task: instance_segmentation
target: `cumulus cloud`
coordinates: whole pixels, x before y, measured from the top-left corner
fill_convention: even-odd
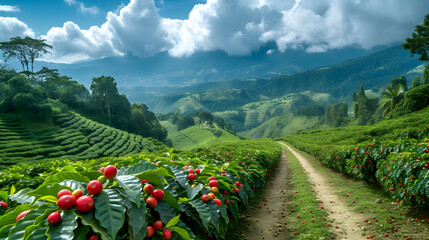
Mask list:
[[[20,10],[18,6],[6,5],[0,5],[0,13],[1,11],[6,12],[20,12]]]
[[[94,6],[88,7],[82,2],[81,2],[74,0],[64,0],[69,6],[76,5],[78,10],[83,14],[88,14],[95,15],[99,13],[100,11],[100,9],[98,7]]]
[[[230,55],[248,55],[270,42],[276,42],[278,52],[290,49],[301,49],[311,52],[320,52],[350,46],[366,48],[398,42],[409,36],[415,25],[421,23],[424,15],[429,11],[427,0],[404,1],[400,0],[233,0],[209,0],[205,3],[195,5],[185,20],[164,18],[160,16],[153,0],[131,0],[128,5],[121,6],[121,10],[108,13],[104,24],[100,27],[96,26],[86,30],[71,22],[65,23],[62,28],[52,28],[45,37],[54,48],[51,61],[65,61],[67,55],[68,62],[132,53],[140,57],[147,57],[167,50],[171,56],[186,57],[200,51],[223,51]],[[76,5],[81,2],[75,0],[64,0],[70,5]],[[72,40],[68,41],[69,36]]]
[[[34,37],[35,35],[31,28],[30,28],[24,23],[14,17],[0,17],[0,41],[9,41],[9,38],[18,36],[23,37],[27,36]]]

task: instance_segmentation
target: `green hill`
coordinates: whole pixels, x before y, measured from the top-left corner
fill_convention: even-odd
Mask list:
[[[0,114],[0,164],[13,164],[21,161],[63,159],[77,160],[82,159],[96,158],[106,156],[120,156],[143,151],[152,151],[164,146],[158,142],[147,138],[110,127],[88,119],[76,113],[72,112],[54,115],[54,124],[46,124],[35,126],[34,122],[21,122],[18,115],[8,114]]]
[[[352,146],[363,142],[372,141],[380,141],[405,138],[418,138],[425,137],[426,132],[420,130],[429,127],[429,107],[425,108],[425,109],[395,118],[382,121],[371,126],[355,126],[321,129],[301,132],[298,134],[285,136],[282,139],[292,143],[302,149],[313,152],[334,147],[337,148],[345,146]]]
[[[211,128],[203,128],[199,126],[192,126],[182,130],[178,131],[175,125],[168,121],[160,121],[161,125],[167,129],[168,133],[167,139],[170,139],[172,143],[174,148],[181,149],[190,149],[196,147],[206,147],[210,146],[214,144],[232,142],[241,140],[238,137],[224,130],[214,126]],[[217,131],[220,136],[215,136],[214,131]]]

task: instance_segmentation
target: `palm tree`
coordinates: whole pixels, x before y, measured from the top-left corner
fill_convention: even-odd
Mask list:
[[[384,117],[390,113],[394,110],[395,110],[397,103],[404,98],[405,92],[404,87],[400,84],[398,84],[394,89],[391,84],[387,85],[386,90],[387,91],[383,92],[383,97],[381,101],[381,106],[383,110],[383,117]]]

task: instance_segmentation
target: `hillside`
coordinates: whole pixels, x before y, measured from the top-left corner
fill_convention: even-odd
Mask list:
[[[300,93],[292,93],[282,97],[250,103],[244,105],[234,110],[219,112],[215,112],[214,115],[223,118],[226,122],[231,123],[234,128],[238,131],[240,135],[249,138],[255,138],[278,137],[300,130],[313,129],[318,126],[323,122],[324,111],[324,107],[336,101],[331,95],[307,91]]]
[[[391,119],[384,120],[371,126],[354,126],[304,131],[298,134],[285,136],[282,139],[292,143],[300,148],[314,152],[333,147],[351,146],[370,141],[375,141],[379,142],[393,140],[391,139],[416,138],[421,138],[427,136],[428,133],[421,130],[429,128],[429,107],[422,110]]]
[[[18,115],[8,114],[0,114],[0,164],[12,164],[24,161],[62,159],[76,160],[109,156],[122,156],[143,151],[153,151],[165,146],[159,142],[107,126],[88,119],[76,113],[71,112],[54,115],[54,124],[40,124],[36,127],[34,122],[21,122]]]
[[[199,126],[191,126],[182,130],[178,131],[175,125],[168,121],[160,121],[162,126],[167,129],[168,133],[167,139],[170,139],[172,143],[174,148],[181,149],[190,149],[196,147],[206,147],[211,146],[215,144],[233,142],[241,140],[236,136],[224,130],[214,126],[212,129],[207,128],[203,128]],[[220,131],[220,136],[216,136],[210,131]]]
[[[162,93],[160,88],[156,91],[138,91],[141,92],[151,92],[153,95],[147,98],[143,97],[139,98],[138,93],[127,92],[133,101],[143,101],[152,109],[156,112],[166,112],[165,109],[169,109],[178,102],[190,96],[203,96],[208,95],[215,90],[224,90],[220,96],[224,98],[227,93],[234,97],[234,92],[229,92],[230,89],[242,89],[247,91],[252,98],[247,100],[244,104],[256,101],[260,101],[262,96],[271,99],[281,97],[291,93],[295,93],[309,91],[320,93],[327,93],[339,101],[350,101],[353,91],[357,91],[361,85],[376,92],[388,83],[391,78],[395,78],[402,75],[406,76],[410,86],[412,77],[421,73],[421,63],[414,58],[410,58],[409,53],[400,46],[395,46],[370,55],[353,59],[334,65],[328,65],[310,70],[292,74],[285,74],[268,78],[250,79],[235,79],[227,81],[207,83],[180,88],[174,88],[174,93]],[[212,105],[211,102],[203,102],[204,97],[200,98],[196,97],[197,105],[206,108],[212,112],[219,111],[216,107],[220,105]],[[225,105],[221,111],[234,109],[238,105],[232,104],[227,110]]]

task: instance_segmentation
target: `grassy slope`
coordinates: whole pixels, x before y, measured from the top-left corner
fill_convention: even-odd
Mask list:
[[[274,117],[263,123],[259,126],[249,131],[246,131],[242,133],[243,136],[251,138],[265,138],[280,137],[285,135],[290,134],[299,130],[305,130],[317,128],[322,122],[319,117],[295,116],[292,114],[283,115]]]
[[[422,126],[425,126],[429,124],[429,107],[420,111],[405,115],[394,119],[384,120],[372,126],[355,126],[334,128],[315,130],[303,132],[297,135],[291,135],[283,137],[282,139],[290,142],[296,145],[304,146],[306,145],[314,149],[319,149],[328,148],[332,146],[347,145],[353,145],[359,143],[376,139],[392,139],[397,137],[410,128],[416,128],[416,134],[418,134],[417,129]]]
[[[161,124],[167,129],[168,133],[168,138],[172,141],[174,148],[181,149],[190,149],[196,147],[206,147],[215,144],[221,143],[232,142],[240,140],[237,136],[231,134],[223,130],[222,130],[222,137],[217,138],[211,134],[209,130],[204,130],[197,126],[192,126],[183,130],[177,131],[176,126],[171,123],[167,121],[162,121]]]

